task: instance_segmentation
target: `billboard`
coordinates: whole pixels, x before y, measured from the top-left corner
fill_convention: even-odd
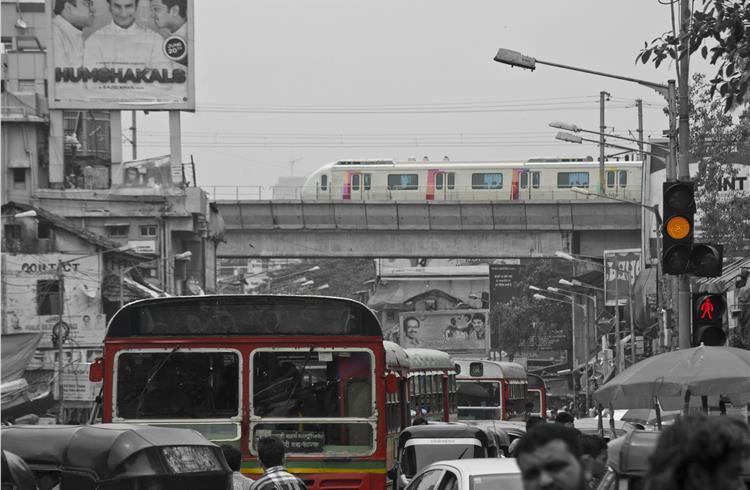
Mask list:
[[[194,84],[194,2],[190,0],[102,0],[63,2],[47,0],[47,8],[52,17],[48,50],[48,69],[49,105],[50,109],[165,110],[195,110]]]
[[[121,176],[119,180],[123,183],[114,185],[110,189],[111,194],[126,195],[178,195],[182,193],[182,188],[178,186],[182,181],[182,165],[172,165],[170,155],[156,157],[124,162],[120,167]]]
[[[604,283],[605,304],[608,306],[621,305],[627,304],[631,289],[642,267],[641,260],[641,249],[623,249],[621,250],[614,250],[604,251],[605,278]]]
[[[418,311],[403,312],[399,314],[399,322],[400,328],[398,343],[405,348],[423,348],[436,349],[449,353],[475,355],[483,357],[488,355],[490,343],[490,331],[487,327],[488,309],[467,309],[465,310]]]

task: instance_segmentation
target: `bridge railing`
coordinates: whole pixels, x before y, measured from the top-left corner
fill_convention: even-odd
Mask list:
[[[211,200],[216,201],[290,200],[331,201],[335,202],[346,201],[424,201],[426,193],[425,189],[392,188],[372,186],[368,189],[347,189],[348,198],[344,199],[340,191],[335,191],[329,186],[326,190],[301,186],[206,186],[202,188],[209,193]],[[598,198],[572,192],[569,188],[559,188],[555,186],[542,186],[530,189],[519,189],[513,192],[515,198],[511,199],[512,192],[508,186],[498,189],[480,189],[472,187],[461,187],[455,186],[451,189],[431,189],[432,201],[503,201],[516,200],[520,201],[549,200],[584,200]],[[628,188],[607,189],[607,195],[636,202],[641,198],[641,189],[633,186]]]

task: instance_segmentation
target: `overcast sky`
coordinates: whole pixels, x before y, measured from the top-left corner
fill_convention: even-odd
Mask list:
[[[607,127],[621,134],[637,128],[636,98],[644,99],[644,126],[647,134],[658,135],[667,125],[663,100],[654,90],[631,83],[545,66],[532,72],[493,62],[497,48],[504,47],[544,60],[659,82],[676,77],[672,63],[658,69],[633,63],[638,51],[650,40],[671,28],[670,8],[653,0],[541,0],[517,3],[505,0],[224,0],[217,2],[196,2],[195,28],[197,113],[182,113],[183,161],[195,160],[199,186],[272,186],[280,176],[291,174],[290,161],[295,160],[294,175],[306,175],[329,161],[350,158],[418,158],[495,161],[525,160],[532,157],[598,156],[597,146],[556,142],[549,121],[563,120],[591,130],[599,128],[599,92],[605,90],[612,95],[606,106]],[[139,158],[169,153],[166,113],[138,114]],[[704,62],[694,57],[691,71],[711,71]],[[123,129],[130,127],[130,114],[123,113]],[[124,145],[124,156],[131,156],[130,144]]]

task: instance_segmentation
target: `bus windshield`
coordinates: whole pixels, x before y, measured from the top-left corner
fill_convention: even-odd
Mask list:
[[[272,435],[283,440],[289,453],[323,453],[368,454],[372,449],[374,442],[374,432],[369,419],[377,415],[373,397],[374,375],[374,360],[371,351],[360,349],[277,348],[273,349],[257,349],[252,356],[252,385],[251,416],[260,418],[261,422],[254,425],[254,437]],[[299,419],[298,423],[291,424],[280,419],[290,418]],[[311,423],[301,423],[306,419]],[[358,418],[362,421],[351,421]]]
[[[460,420],[488,420],[501,418],[501,386],[499,382],[493,381],[459,380],[457,383],[457,394],[458,416]]]
[[[117,357],[115,412],[118,417],[124,419],[189,419],[226,418],[239,416],[239,400],[239,354],[234,351],[194,351],[173,349],[169,350],[144,350],[122,351]]]

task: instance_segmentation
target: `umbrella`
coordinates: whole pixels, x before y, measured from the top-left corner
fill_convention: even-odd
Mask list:
[[[593,395],[594,399],[606,406],[617,408],[653,408],[656,399],[664,406],[673,405],[674,400],[687,399],[691,396],[709,396],[726,395],[735,405],[745,401],[750,390],[750,351],[736,348],[705,346],[699,347],[669,352],[648,358],[630,367],[601,387]]]

